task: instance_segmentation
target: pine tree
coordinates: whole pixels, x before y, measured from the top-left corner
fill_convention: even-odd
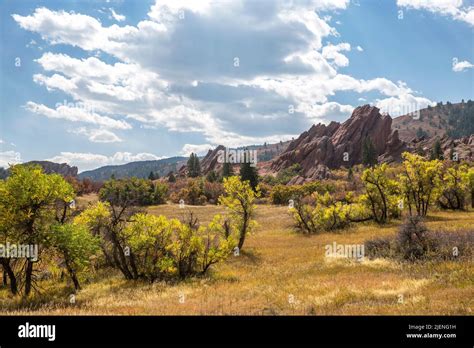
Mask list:
[[[216,182],[217,180],[217,175],[215,171],[213,170],[212,170],[207,174],[206,179],[209,182]]]
[[[431,160],[440,159],[440,160],[444,159],[443,152],[441,148],[441,144],[439,140],[440,139],[437,139],[432,150],[430,158]]]
[[[151,171],[148,177],[148,179],[153,181],[153,180],[157,179],[156,178],[154,174],[153,171]]]
[[[376,150],[374,145],[370,137],[366,137],[364,140],[363,144],[362,155],[362,163],[367,166],[372,166],[378,163]]]
[[[197,155],[193,153],[192,152],[187,162],[188,174],[189,177],[197,177],[201,175],[201,171],[199,159]]]
[[[245,162],[241,164],[240,169],[240,173],[241,181],[249,181],[250,185],[255,192],[256,187],[258,184],[258,173],[256,168],[251,166],[251,163],[247,162]]]
[[[168,176],[168,182],[172,183],[176,182],[176,179],[173,173],[174,172],[170,172]]]
[[[222,170],[222,176],[223,178],[231,176],[234,174],[232,164],[228,162],[224,162]]]

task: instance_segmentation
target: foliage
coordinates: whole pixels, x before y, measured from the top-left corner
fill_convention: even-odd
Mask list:
[[[439,139],[437,139],[430,155],[430,160],[443,160],[444,158],[443,152],[441,147],[441,143]]]
[[[399,217],[398,208],[397,183],[393,180],[389,179],[387,175],[387,164],[383,164],[381,165],[372,167],[365,170],[361,177],[364,184],[366,193],[361,196],[360,199],[361,203],[371,210],[373,218],[377,223],[387,223],[392,212],[395,217]]]
[[[210,182],[206,181],[203,185],[203,193],[206,198],[207,202],[211,203],[212,204],[217,204],[219,197],[224,193],[224,189],[222,183],[216,182]]]
[[[172,183],[176,182],[176,178],[173,172],[170,172],[168,176],[168,182]]]
[[[192,178],[195,178],[201,175],[201,170],[200,163],[199,159],[197,155],[193,153],[192,152],[187,162],[188,176]]]
[[[65,212],[69,202],[74,198],[74,189],[59,174],[45,174],[40,166],[34,166],[17,165],[9,168],[10,176],[5,180],[0,181],[0,239],[19,244],[38,245],[40,249],[50,247],[52,235],[51,227],[58,218],[57,208],[62,206]],[[29,295],[32,288],[34,261],[27,258],[25,262],[23,277],[25,296]],[[16,276],[8,270],[10,260],[4,260],[2,265],[11,278]],[[15,283],[17,279],[9,279]],[[18,290],[11,288],[13,293]]]
[[[227,162],[224,162],[222,169],[222,177],[224,178],[235,175],[234,174],[232,164],[226,161]]]
[[[224,179],[224,186],[225,194],[219,198],[219,204],[225,206],[229,212],[232,228],[237,231],[238,237],[238,248],[242,249],[246,236],[255,228],[256,224],[254,219],[255,209],[254,200],[260,196],[260,193],[258,185],[254,190],[248,181],[242,181],[238,176],[233,176]]]
[[[204,189],[204,184],[202,180],[196,179],[189,179],[186,184],[186,186],[179,191],[172,194],[171,198],[172,201],[177,203],[182,199],[186,205],[204,205],[207,200]]]
[[[259,178],[258,176],[258,172],[255,166],[252,166],[252,164],[248,162],[245,162],[241,164],[240,169],[240,177],[242,181],[248,181],[252,189],[255,191],[258,185]]]
[[[468,185],[471,197],[471,207],[474,208],[474,167],[472,168],[470,168],[467,174],[469,182],[469,184]]]
[[[235,244],[231,237],[227,238],[218,227],[219,215],[206,227],[193,228],[175,219],[168,219],[163,216],[157,216],[140,213],[134,216],[131,223],[123,231],[122,236],[130,248],[134,258],[139,278],[148,280],[152,282],[158,279],[166,279],[177,277],[182,279],[189,276],[205,273],[211,265],[221,261],[228,257]]]
[[[366,166],[372,166],[378,163],[378,156],[375,147],[371,138],[370,137],[366,137],[363,142],[362,153],[362,163]]]
[[[426,216],[430,205],[433,201],[437,200],[439,193],[440,183],[441,162],[438,160],[427,161],[418,155],[406,152],[402,154],[404,160],[403,165],[403,172],[398,176],[403,197],[405,202],[408,206],[410,215],[416,214],[420,216]]]
[[[281,204],[288,205],[290,200],[297,201],[305,197],[310,195],[315,192],[333,191],[333,188],[329,186],[324,186],[319,182],[315,181],[299,185],[277,185],[273,187],[270,197],[273,204]]]
[[[450,137],[455,138],[459,138],[465,136],[469,136],[474,134],[474,103],[472,100],[468,100],[467,103],[463,103],[461,107],[454,107],[448,108],[448,123],[451,128],[447,132]]]
[[[102,201],[106,201],[117,206],[141,206],[165,203],[168,189],[167,185],[165,183],[159,182],[154,183],[149,180],[134,178],[116,180],[112,179],[105,182],[103,187],[99,192],[99,196]]]
[[[95,255],[99,249],[99,241],[98,237],[93,236],[86,225],[66,223],[67,224],[59,224],[52,227],[53,232],[53,239],[52,243],[60,252],[64,259],[66,268],[73,282],[76,289],[80,289],[80,286],[78,278],[78,273],[86,271],[90,262],[91,257]]]
[[[207,181],[212,183],[217,181],[218,179],[218,177],[215,171],[213,170],[212,170],[206,175],[206,179]]]
[[[442,189],[438,202],[442,209],[463,210],[465,205],[465,199],[469,186],[470,181],[469,180],[468,167],[465,163],[464,165],[455,164],[452,166],[447,168],[443,174]]]
[[[286,185],[291,179],[299,174],[301,170],[301,165],[297,163],[289,167],[278,172],[277,176],[276,174],[276,179],[277,183],[281,184]]]
[[[312,197],[314,200],[314,205],[297,202],[294,207],[290,209],[292,213],[298,229],[305,233],[311,234],[326,231],[333,231],[346,228],[354,221],[360,221],[361,217],[368,215],[363,206],[353,202],[352,194],[348,194],[344,201],[336,201],[333,196],[327,192],[324,194],[313,193]],[[365,216],[363,220],[367,220]]]
[[[430,251],[430,245],[429,240],[427,237],[427,229],[419,216],[415,216],[408,218],[404,225],[402,225],[397,236],[397,248],[404,259],[411,260],[419,259],[425,256]]]

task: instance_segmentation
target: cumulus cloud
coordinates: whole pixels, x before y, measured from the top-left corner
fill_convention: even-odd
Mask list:
[[[474,26],[474,6],[464,6],[462,0],[397,0],[397,6],[402,7],[409,8],[419,10],[425,10],[429,11],[433,13],[438,13],[442,15],[449,16],[456,20],[462,21],[469,24],[469,25]]]
[[[79,127],[81,128],[69,130],[72,133],[87,136],[89,141],[96,143],[109,143],[122,142],[122,139],[112,132],[106,129],[89,129],[85,127]]]
[[[349,65],[349,61],[347,57],[341,53],[339,52],[344,51],[350,51],[351,47],[349,43],[341,43],[337,45],[334,45],[330,44],[322,48],[322,56],[328,60],[332,60],[334,64],[340,67],[345,67]]]
[[[60,163],[66,163],[70,165],[79,167],[81,171],[93,169],[105,165],[118,165],[136,161],[157,160],[164,158],[165,157],[160,157],[150,153],[141,153],[133,154],[129,152],[117,152],[110,156],[100,154],[71,152],[61,152],[60,154],[48,159],[50,161]]]
[[[48,89],[62,91],[74,100],[83,102],[93,109],[93,113],[82,113],[62,105],[53,109],[33,100],[27,103],[27,109],[50,118],[97,125],[101,132],[93,135],[89,129],[85,135],[92,141],[112,142],[121,139],[111,131],[131,129],[130,119],[140,123],[145,128],[164,128],[170,132],[199,134],[202,139],[199,143],[234,146],[277,141],[295,136],[315,122],[339,119],[350,114],[352,106],[338,104],[331,99],[340,91],[350,91],[358,93],[375,92],[383,97],[396,98],[402,94],[405,99],[420,98],[405,83],[380,77],[365,80],[341,73],[337,69],[349,66],[349,60],[343,53],[351,50],[351,45],[345,42],[329,43],[333,40],[339,41],[339,32],[330,24],[331,16],[321,16],[320,11],[347,9],[350,0],[304,0],[263,2],[247,0],[238,0],[230,2],[192,1],[181,0],[173,1],[156,0],[145,18],[135,25],[104,25],[97,19],[91,16],[63,11],[55,11],[42,7],[25,16],[14,14],[13,18],[21,28],[38,34],[51,45],[63,44],[81,48],[93,56],[102,51],[117,61],[112,65],[97,57],[79,58],[62,53],[47,52],[36,60],[45,72],[33,76],[34,81]]]
[[[214,148],[217,147],[209,144],[185,144],[182,149],[180,153],[180,154],[184,156],[188,156],[192,153],[194,153],[200,155],[205,155],[208,151],[209,150]]]
[[[83,107],[79,105],[75,106],[64,105],[59,103],[54,110],[42,104],[38,104],[29,100],[24,107],[31,112],[50,118],[57,119],[64,119],[73,122],[82,122],[89,123],[111,128],[124,129],[130,129],[131,125],[125,121],[121,120],[116,120],[106,116],[102,116],[90,110],[87,106]]]
[[[21,155],[19,152],[13,151],[2,151],[4,152],[0,152],[0,167],[7,168],[11,165],[17,164],[22,162]]]
[[[458,61],[457,57],[456,59],[455,57],[453,60],[452,70],[455,72],[461,72],[465,70],[470,69],[474,67],[474,65],[468,61]]]
[[[393,117],[410,114],[428,106],[434,106],[436,103],[426,98],[422,97],[416,97],[410,94],[403,94],[401,95],[387,98],[376,101],[376,105],[381,111],[387,113]]]

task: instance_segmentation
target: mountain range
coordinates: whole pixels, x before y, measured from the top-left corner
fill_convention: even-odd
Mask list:
[[[470,100],[466,102],[439,104],[409,114],[393,118],[386,114],[381,114],[377,107],[366,105],[357,107],[344,123],[331,122],[327,125],[321,123],[313,126],[294,140],[272,144],[250,145],[244,148],[257,151],[258,167],[261,174],[271,174],[296,164],[300,165],[302,169],[299,177],[295,178],[295,183],[327,177],[330,169],[342,166],[348,167],[362,162],[362,151],[364,140],[370,138],[373,144],[379,162],[389,162],[400,161],[402,151],[418,152],[425,155],[429,153],[436,142],[439,142],[445,157],[454,151],[462,158],[472,159],[474,155],[474,102]],[[110,165],[79,173],[77,167],[45,161],[35,161],[27,162],[41,165],[47,173],[55,172],[67,176],[77,176],[82,179],[89,178],[95,181],[103,181],[113,177],[117,178],[130,177],[147,178],[152,171],[154,175],[164,176],[171,172],[185,174],[187,157],[177,156],[159,160],[140,161],[119,165]],[[201,158],[201,167],[204,175],[213,170],[219,173],[223,166],[217,159],[220,150],[224,150],[224,146],[220,145]]]

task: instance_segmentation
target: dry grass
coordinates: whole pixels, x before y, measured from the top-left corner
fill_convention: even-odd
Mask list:
[[[195,278],[176,284],[149,284],[125,281],[117,274],[106,272],[98,275],[77,294],[75,304],[69,304],[68,286],[64,283],[45,283],[44,288],[55,288],[55,294],[45,302],[40,295],[29,301],[30,307],[22,305],[18,299],[12,299],[4,289],[0,293],[0,305],[3,309],[2,314],[131,315],[199,315],[203,314],[256,315],[278,314],[347,315],[384,314],[428,315],[433,314],[456,315],[472,315],[474,304],[474,268],[472,262],[448,262],[407,264],[381,259],[358,262],[345,259],[329,259],[324,256],[325,244],[360,244],[371,238],[395,234],[398,222],[382,228],[373,224],[360,225],[342,233],[305,236],[295,233],[286,207],[259,205],[257,209],[257,220],[260,227],[248,239],[240,256],[233,256],[226,262],[215,266],[206,278]],[[464,228],[472,228],[474,221],[474,213],[437,212],[432,214],[427,223],[428,228],[451,231]],[[183,211],[176,204],[150,207],[150,213],[180,218]],[[190,207],[202,222],[208,222],[212,215],[223,212],[222,208],[214,206]]]

